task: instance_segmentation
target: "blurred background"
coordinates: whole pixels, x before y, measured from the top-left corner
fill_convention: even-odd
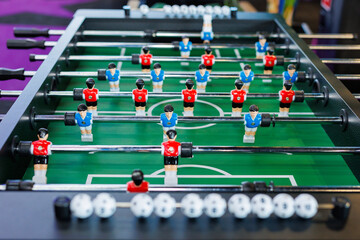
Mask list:
[[[160,1],[154,0],[39,0],[0,0],[0,67],[15,68],[25,68],[25,70],[36,70],[40,66],[41,62],[29,62],[29,54],[33,53],[40,54],[47,54],[51,49],[8,50],[6,47],[6,40],[13,38],[13,27],[29,27],[59,29],[65,29],[71,20],[74,13],[77,9],[121,9],[125,5],[130,5],[132,9],[136,9],[142,4],[146,4],[150,7],[155,8],[160,8],[167,4],[171,5],[175,4],[180,5],[184,4],[189,5],[225,5],[238,7],[239,11],[254,12],[265,12],[278,13],[283,15],[287,23],[292,26],[297,32],[314,33],[355,33],[359,32],[360,20],[360,0],[250,0],[246,1],[228,0],[179,0],[175,1],[165,0]],[[343,57],[354,58],[359,57],[359,51],[323,51],[316,53],[321,57]],[[29,79],[25,81],[14,80],[0,82],[0,89],[9,89],[7,90],[23,89]],[[355,65],[328,65],[336,73],[360,73],[359,68]],[[320,40],[307,41],[312,44],[358,44],[359,40],[352,41]],[[344,85],[354,85],[355,89],[354,81],[348,83],[344,81]],[[48,40],[57,40],[59,37],[52,37]]]

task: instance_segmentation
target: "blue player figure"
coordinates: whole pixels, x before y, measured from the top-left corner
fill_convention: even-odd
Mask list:
[[[116,65],[113,63],[109,63],[108,66],[108,70],[106,70],[106,77],[109,82],[110,88],[110,92],[118,92],[119,90],[120,70],[116,69]]]
[[[206,69],[206,66],[204,64],[200,64],[199,66],[199,70],[195,72],[195,78],[197,85],[197,92],[200,93],[204,93],[206,88],[207,82],[209,79],[209,73]]]
[[[202,39],[204,44],[210,44],[210,41],[213,40],[214,34],[212,30],[212,15],[208,14],[205,14],[203,17],[203,25],[201,35],[201,39]]]
[[[296,66],[293,64],[289,64],[286,71],[283,72],[283,83],[290,83],[292,84],[296,82],[298,78],[298,72],[296,70]]]
[[[248,64],[246,64],[243,69],[244,70],[240,72],[239,76],[241,81],[244,83],[243,90],[247,93],[249,92],[249,88],[251,83],[254,79],[254,73],[255,72],[251,71],[251,66]]]
[[[80,127],[81,135],[81,141],[86,142],[91,142],[93,141],[92,126],[93,120],[92,115],[93,114],[87,111],[88,107],[84,104],[80,104],[77,109],[78,111],[75,115],[75,123]]]
[[[166,132],[169,130],[175,130],[176,125],[178,122],[178,116],[175,112],[174,114],[174,109],[172,105],[169,104],[164,107],[164,114],[163,112],[160,116],[160,122],[163,127],[163,140],[166,141],[167,139],[167,137]]]
[[[259,41],[255,43],[256,57],[257,58],[262,59],[266,54],[268,46],[267,40],[266,40],[265,36],[261,35],[259,35]]]
[[[245,132],[243,139],[243,142],[246,143],[254,143],[255,141],[255,136],[258,126],[260,126],[262,118],[260,113],[259,115],[259,110],[258,106],[254,105],[251,105],[249,108],[249,113],[245,114],[244,118]]]
[[[182,58],[188,58],[190,55],[190,53],[192,49],[192,43],[193,42],[189,41],[189,37],[188,37],[184,35],[183,37],[182,35],[182,40],[179,44],[179,48],[181,55]]]
[[[152,70],[150,74],[153,86],[153,92],[162,92],[163,81],[165,78],[165,74],[163,70],[162,71],[161,66],[159,63],[155,63],[153,66],[154,69]]]

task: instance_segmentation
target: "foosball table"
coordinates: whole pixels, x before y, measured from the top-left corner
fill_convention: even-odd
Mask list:
[[[0,168],[2,213],[0,217],[3,238],[102,238],[144,239],[151,238],[217,239],[252,238],[278,239],[301,238],[353,239],[358,237],[359,206],[360,104],[324,63],[345,63],[340,59],[319,59],[280,16],[262,13],[245,13],[234,11],[227,14],[212,16],[213,39],[208,43],[203,44],[201,31],[205,21],[201,15],[179,16],[161,11],[142,12],[125,10],[79,10],[65,31],[15,29],[17,36],[62,35],[57,42],[21,40],[8,43],[14,47],[54,47],[49,55],[30,55],[30,61],[44,61],[37,71],[1,69],[0,79],[33,77],[23,91],[0,91],[1,96],[18,97],[8,113],[0,116]],[[164,163],[164,148],[161,143],[169,137],[159,122],[166,106],[170,104],[177,115],[176,140],[180,143],[175,184],[166,184],[165,180],[168,164]],[[34,144],[40,128],[46,128],[51,143],[45,182],[32,182],[35,170],[32,160],[35,154]],[[79,104],[86,103],[89,113],[92,106],[82,90],[88,88],[89,78],[94,79],[97,90],[97,110],[92,112],[92,140],[82,138],[76,117]],[[231,97],[234,84],[248,63],[254,75],[242,106],[242,113],[235,115]],[[289,65],[294,65],[298,76],[292,83],[294,94],[289,113],[285,116],[279,114],[279,92],[285,88],[283,72],[287,70]],[[211,48],[215,61],[211,69],[205,90],[199,91],[200,84],[194,77],[206,48]],[[255,50],[259,35],[265,36],[276,57],[276,64],[269,75],[261,57],[256,59]],[[149,184],[147,193],[136,194],[128,191],[127,184],[132,178],[133,169],[141,169],[144,178]],[[246,139],[244,124],[255,104],[261,121],[252,140]],[[191,115],[186,114],[187,108],[181,91],[192,81],[198,91]],[[145,112],[137,111],[140,105],[134,105],[134,92],[141,81],[141,87],[148,90]],[[166,77],[159,90],[149,71],[155,63],[159,63]],[[109,92],[109,63],[114,63],[120,78],[118,88]],[[184,35],[193,42],[190,57],[180,57],[181,40]],[[152,55],[150,69],[141,67],[144,46]]]

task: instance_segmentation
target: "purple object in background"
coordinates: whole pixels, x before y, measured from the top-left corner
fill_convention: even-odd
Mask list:
[[[32,27],[39,28],[50,28],[55,29],[54,27],[44,25],[40,26],[32,25],[22,25],[4,24],[0,24],[0,32],[3,34],[0,34],[0,67],[8,68],[13,69],[20,68],[24,68],[28,71],[36,71],[42,62],[29,62],[29,56],[31,53],[40,54],[48,54],[52,48],[40,49],[7,49],[6,44],[7,39],[14,39],[13,30],[14,27],[24,27],[28,28]],[[12,80],[0,81],[0,89],[7,90],[22,90],[26,85],[29,82],[30,78],[26,78],[24,81],[18,80]],[[35,38],[38,40],[44,39],[56,41],[60,36],[53,36],[49,38]],[[56,27],[56,29],[65,29],[60,27]]]

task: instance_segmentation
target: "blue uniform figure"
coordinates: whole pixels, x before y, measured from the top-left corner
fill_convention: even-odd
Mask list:
[[[152,81],[153,87],[153,92],[162,92],[162,90],[163,82],[165,78],[165,74],[163,70],[161,70],[161,66],[159,63],[155,63],[153,66],[154,70],[153,69],[150,73],[150,77]]]
[[[80,104],[78,107],[78,111],[79,112],[75,113],[75,123],[80,127],[81,135],[81,140],[85,142],[92,142],[93,140],[92,127],[93,121],[93,117],[92,113],[88,112],[87,109],[88,109],[86,105],[84,104]]]
[[[204,93],[206,88],[207,82],[209,79],[209,73],[206,69],[206,66],[204,64],[200,64],[199,66],[199,70],[195,72],[195,77],[197,88],[198,93]]]
[[[179,44],[179,49],[181,53],[181,57],[186,58],[190,56],[190,52],[192,49],[192,43],[187,36],[184,36],[183,35],[182,40]]]
[[[262,119],[261,113],[260,115],[259,112],[259,108],[255,105],[251,105],[249,108],[249,113],[245,114],[244,118],[245,132],[243,139],[243,142],[246,143],[254,143],[255,141],[255,136],[258,126],[260,126]]]
[[[212,15],[208,14],[205,14],[203,17],[203,25],[201,35],[201,39],[202,39],[204,44],[209,44],[211,40],[213,40],[214,35],[212,29]]]
[[[296,70],[296,66],[293,64],[289,64],[287,68],[287,71],[284,71],[283,74],[283,83],[292,83],[292,84],[296,82],[298,77],[298,72]]]
[[[213,32],[201,32],[201,38],[205,43],[205,41],[209,41],[213,40]]]
[[[259,41],[255,43],[256,58],[263,58],[266,54],[268,48],[268,44],[266,39],[265,36],[261,35],[259,37]]]
[[[166,141],[167,139],[167,137],[166,132],[169,130],[175,130],[175,127],[178,121],[178,116],[175,112],[174,114],[174,109],[172,105],[170,104],[169,104],[164,107],[164,114],[163,112],[160,116],[160,122],[163,127],[163,140]]]
[[[109,65],[108,63],[108,70],[106,70],[106,77],[109,82],[110,87],[110,91],[113,92],[118,92],[119,90],[120,70],[116,69],[116,65],[114,63],[110,63]]]
[[[243,68],[243,72],[242,70],[239,75],[240,80],[244,83],[243,89],[247,94],[249,91],[250,84],[254,79],[254,73],[255,72],[251,71],[251,66],[249,64],[245,64]]]

